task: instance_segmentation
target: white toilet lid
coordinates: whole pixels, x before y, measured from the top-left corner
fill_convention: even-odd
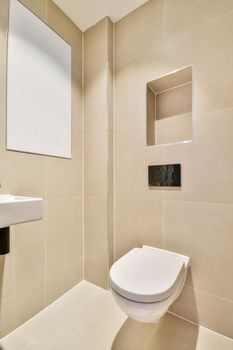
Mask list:
[[[127,299],[140,302],[157,302],[166,299],[172,294],[180,280],[183,276],[189,261],[187,257],[167,251],[151,247],[144,246],[143,248],[134,248],[114,263],[110,270],[110,276],[111,286],[114,290],[116,292]]]

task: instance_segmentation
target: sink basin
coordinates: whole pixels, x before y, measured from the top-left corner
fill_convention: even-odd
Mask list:
[[[5,195],[0,195],[0,228],[7,227],[12,225],[21,223],[31,221],[37,220],[42,218],[42,206],[43,198],[24,197],[7,194]]]

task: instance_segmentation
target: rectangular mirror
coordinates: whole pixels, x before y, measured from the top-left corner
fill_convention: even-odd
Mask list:
[[[57,34],[42,21],[25,7],[18,0],[10,0],[10,7],[8,46],[7,83],[7,149],[12,150],[60,157],[71,158],[71,47]]]
[[[192,67],[190,66],[171,73],[147,83],[147,145],[154,145],[175,143],[192,140]]]

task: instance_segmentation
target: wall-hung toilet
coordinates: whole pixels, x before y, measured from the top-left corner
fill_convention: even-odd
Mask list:
[[[184,285],[190,261],[189,257],[174,253],[169,251],[159,249],[152,247],[144,246],[141,248],[134,248],[114,263],[110,270],[110,278],[111,290],[115,300],[121,309],[132,319],[142,322],[157,322],[167,311],[170,306],[178,297]]]

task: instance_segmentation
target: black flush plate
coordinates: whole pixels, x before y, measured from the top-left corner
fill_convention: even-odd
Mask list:
[[[148,169],[148,176],[149,186],[169,186],[180,187],[181,185],[181,165],[179,164],[168,164],[166,165],[161,165],[149,166]]]

